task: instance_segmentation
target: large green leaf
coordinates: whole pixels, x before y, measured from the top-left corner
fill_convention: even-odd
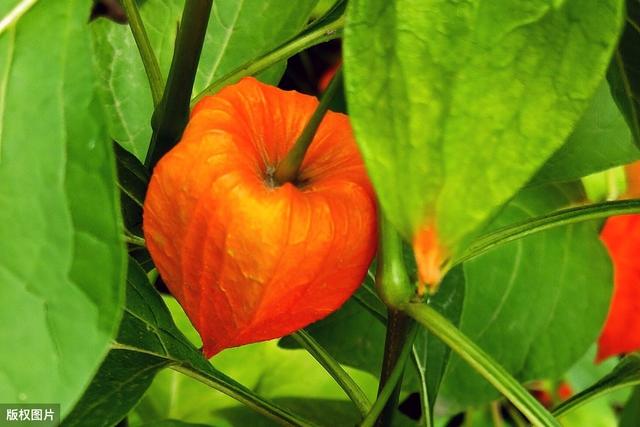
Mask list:
[[[214,2],[194,87],[194,93],[201,91],[214,80],[258,55],[275,47],[297,33],[306,22],[318,0],[304,0],[284,3],[278,0],[244,0],[234,1]],[[131,32],[129,28],[104,19],[99,19],[92,23],[96,55],[96,65],[99,72],[102,92],[108,114],[110,133],[113,138],[143,162],[151,136],[150,122],[153,109],[153,103],[145,72]],[[139,8],[148,33],[151,44],[158,58],[161,71],[166,78],[171,61],[176,33],[182,10],[183,0],[146,0]],[[259,75],[262,80],[272,83],[277,82],[284,68],[282,64]]]
[[[418,229],[434,226],[444,250],[454,256],[465,238],[487,220],[518,191],[566,139],[602,80],[622,23],[623,5],[621,0],[584,1],[580,0],[549,1],[476,0],[456,2],[435,0],[354,0],[349,2],[344,44],[345,76],[347,99],[356,137],[383,209],[391,221],[409,240]]]
[[[211,363],[219,370],[233,377],[253,391],[322,425],[356,423],[359,418],[358,412],[337,384],[309,354],[301,350],[290,352],[278,348],[276,341],[269,341],[226,350],[212,359]],[[168,418],[172,418],[218,426],[249,425],[274,425],[271,421],[254,413],[237,402],[204,385],[176,372],[168,370],[159,374],[136,409],[136,419],[145,424]],[[165,301],[181,331],[197,346],[201,345],[200,339],[175,299],[168,297]],[[349,368],[350,373],[368,393],[370,398],[374,398],[377,384],[373,376]]]
[[[212,387],[234,396],[245,404],[265,413],[280,411],[248,389],[213,367],[196,347],[177,327],[170,312],[159,295],[149,283],[146,274],[135,261],[130,260],[127,284],[127,304],[117,338],[112,344],[110,353],[101,367],[81,400],[64,422],[64,426],[88,426],[95,427],[112,425],[124,417],[138,402],[156,376],[163,368],[172,367],[182,372],[168,371],[160,373],[160,378],[169,378],[171,385],[182,383],[191,385],[194,389],[226,402],[236,402],[219,395]],[[231,374],[240,374],[246,370],[246,359],[234,358],[236,369],[224,369]],[[206,381],[208,386],[184,376],[185,371]],[[185,389],[183,399],[188,404],[193,404],[193,395]],[[165,413],[158,420],[169,418],[174,414]],[[200,400],[203,411],[209,408]],[[280,369],[286,373],[286,366],[280,364]],[[257,415],[251,415],[259,419],[264,417]]]
[[[148,388],[156,374],[163,368],[175,363],[169,353],[169,348],[180,344],[189,350],[189,345],[183,343],[187,340],[175,331],[171,317],[160,298],[151,287],[144,272],[135,262],[130,260],[128,271],[126,293],[127,306],[119,329],[118,336],[105,360],[81,399],[64,421],[64,426],[109,426],[115,424],[127,414]]]
[[[607,76],[614,96],[630,127],[635,138],[636,143],[640,148],[640,0],[626,0],[627,15],[625,28],[611,63]]]
[[[605,81],[600,86],[587,109],[576,126],[573,132],[564,144],[546,163],[533,179],[532,184],[536,185],[547,182],[558,182],[574,180],[616,166],[629,163],[640,158],[640,151],[635,145],[628,127],[623,117],[612,98],[608,86]]]
[[[3,343],[0,359],[0,402],[60,402],[64,416],[79,397],[107,352],[121,314],[125,265],[125,255],[112,149],[101,120],[101,110],[95,101],[91,46],[86,25],[91,1],[69,0],[62,2],[39,2],[0,35],[0,255],[0,325],[0,339]]]
[[[592,222],[548,230],[504,245],[465,263],[466,289],[460,329],[520,380],[524,381],[542,378],[557,378],[579,359],[596,339],[605,320],[612,287],[612,271],[607,253],[599,239],[597,225]],[[565,206],[581,199],[584,195],[576,185],[537,187],[523,192],[503,210],[489,228],[492,229]],[[442,387],[441,404],[453,410],[487,402],[497,396],[497,392],[456,356],[452,356]]]

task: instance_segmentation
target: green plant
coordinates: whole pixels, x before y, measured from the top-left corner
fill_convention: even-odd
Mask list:
[[[593,365],[594,351],[611,308],[614,270],[621,271],[614,247],[637,244],[632,233],[604,234],[613,262],[599,235],[607,217],[640,214],[640,203],[610,169],[639,160],[640,84],[640,4],[639,0],[488,1],[392,0],[283,1],[277,0],[137,0],[63,1],[9,0],[0,5],[0,339],[0,400],[9,403],[60,403],[62,425],[165,425],[442,425],[462,419],[469,425],[583,425],[586,419],[606,425],[637,423],[637,403],[640,366],[634,332],[615,327],[620,345],[605,354],[631,353]],[[216,257],[189,256],[212,238],[197,232],[183,248],[184,228],[170,226],[171,236],[161,234],[168,223],[183,220],[194,212],[183,200],[213,190],[204,179],[175,184],[191,172],[213,176],[196,151],[175,169],[162,166],[198,133],[199,109],[248,82],[278,94],[274,85],[315,93],[322,72],[343,65],[318,104],[307,96],[292,125],[277,114],[278,96],[265,96],[241,114],[291,133],[261,178],[273,188],[305,187],[305,165],[319,149],[331,169],[349,173],[318,138],[335,115],[325,110],[346,105],[355,140],[378,202],[376,232],[369,184],[365,203],[353,197],[340,205],[345,237],[322,247],[336,259],[311,274],[320,254],[305,256],[282,244],[291,253],[276,261],[293,263],[262,313],[267,331],[239,341],[230,328],[235,312],[255,303],[244,289],[252,277],[226,274]],[[226,312],[220,309],[225,292],[204,298],[180,293],[191,281],[173,277],[178,270],[193,278],[211,273],[232,288]],[[325,293],[337,297],[324,307],[317,287],[296,295],[286,285],[303,279],[312,284],[322,274],[348,284]],[[240,257],[263,275],[268,243],[246,233]],[[235,134],[260,139],[260,130],[240,124],[240,114],[215,110],[226,117],[202,132],[218,132],[219,126],[236,125]],[[232,198],[222,190],[202,222],[212,221]],[[283,220],[252,210],[246,218],[264,218],[261,230],[279,230]],[[159,189],[169,201],[154,227],[148,224]],[[216,228],[215,236],[252,230],[241,225]],[[358,157],[350,137],[331,144]],[[362,256],[337,274],[350,248]],[[292,333],[280,339],[225,349],[208,361],[207,356],[228,347]],[[179,177],[170,185],[155,185],[168,171]],[[249,208],[249,199],[233,198],[234,208]],[[178,245],[162,262],[162,244]],[[558,392],[560,383],[573,389],[572,397]],[[368,265],[377,239],[379,248],[372,265]],[[178,300],[202,335],[202,341]],[[627,404],[621,415],[612,408]],[[180,268],[166,267],[180,258]]]

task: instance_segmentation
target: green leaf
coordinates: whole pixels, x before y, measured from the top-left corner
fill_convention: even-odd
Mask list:
[[[122,148],[119,144],[114,142],[113,146],[116,155],[116,159],[118,180],[118,186],[120,190],[120,199],[122,207],[122,213],[125,226],[128,232],[135,236],[142,236],[142,211],[149,179],[149,174],[142,163],[133,155]]]
[[[624,115],[635,139],[636,143],[640,148],[640,0],[626,0],[627,16],[624,31],[611,62],[607,76],[613,96]]]
[[[636,387],[633,393],[626,404],[621,416],[620,420],[619,427],[633,427],[637,425],[638,420],[640,420],[640,386],[636,386]]]
[[[303,422],[288,412],[266,401],[213,367],[175,325],[173,318],[162,299],[149,283],[146,274],[135,261],[130,260],[126,298],[127,304],[118,335],[105,362],[99,370],[86,393],[70,415],[64,420],[65,426],[109,426],[121,419],[134,407],[161,369],[170,367],[180,372],[167,371],[166,376],[179,379],[174,381],[189,381],[209,393],[214,393],[214,389],[221,391],[264,415],[292,423]],[[184,378],[185,374],[198,378],[207,385]],[[169,413],[160,419],[170,418]]]
[[[175,362],[167,355],[169,346],[179,344],[189,349],[188,340],[177,333],[170,314],[163,305],[160,297],[151,287],[144,272],[135,262],[130,260],[127,279],[126,298],[127,306],[119,330],[118,336],[109,353],[81,400],[64,421],[64,426],[109,426],[118,422],[131,410],[149,386],[157,372]]]
[[[301,350],[293,352],[279,349],[275,340],[225,350],[210,361],[217,369],[230,375],[253,391],[293,411],[325,425],[329,423],[342,424],[349,420],[355,424],[359,419],[358,413],[335,382],[309,354]],[[136,417],[142,422],[152,422],[166,418],[172,418],[218,426],[237,425],[274,425],[268,420],[252,412],[245,407],[192,379],[173,371],[164,371],[158,375],[153,384],[136,409]],[[200,339],[175,299],[167,297],[165,301],[181,331],[197,346],[201,345]],[[368,393],[373,398],[378,385],[373,376],[350,369],[349,372]],[[304,382],[292,379],[305,378]]]
[[[192,106],[205,96],[214,94],[224,87],[234,83],[247,76],[256,76],[264,80],[263,76],[271,68],[300,52],[313,46],[341,37],[347,0],[338,0],[323,16],[316,19],[302,31],[275,48],[252,58],[217,79],[205,89],[192,98]]]
[[[163,368],[169,365],[168,361],[164,358],[140,352],[121,349],[113,349],[109,353],[83,397],[63,423],[64,426],[110,426],[114,425],[127,415],[150,385],[157,373]]]
[[[632,353],[624,358],[611,372],[596,383],[559,405],[553,412],[557,416],[563,416],[573,410],[590,401],[615,390],[640,384],[640,354]]]
[[[615,104],[607,85],[603,82],[600,86],[583,115],[570,136],[564,144],[545,164],[532,180],[532,184],[537,185],[542,183],[570,181],[616,166],[629,163],[640,158],[640,151],[635,145],[628,127],[622,115]]]
[[[91,47],[86,31],[86,23],[92,3],[88,1],[71,0],[63,2],[42,2],[35,4],[0,35],[0,202],[0,299],[4,307],[0,311],[0,339],[4,344],[0,356],[0,402],[60,402],[63,417],[80,396],[106,354],[121,315],[125,266],[125,254],[112,148],[101,120],[101,111],[95,97]]]
[[[349,2],[344,44],[345,76],[347,99],[356,137],[383,210],[408,240],[420,229],[434,225],[442,245],[451,256],[461,249],[462,241],[483,224],[520,189],[566,139],[602,80],[622,23],[623,5],[621,0],[607,0],[586,3],[581,0],[512,2],[507,0],[476,0],[461,2],[426,0],[354,0]]]
[[[215,79],[262,53],[275,47],[300,31],[308,18],[317,0],[304,0],[286,3],[276,0],[246,0],[238,1],[214,2],[194,87],[194,94],[203,89]],[[131,32],[129,28],[104,19],[99,19],[91,24],[96,51],[96,64],[99,74],[103,98],[106,106],[110,136],[143,162],[151,136],[150,122],[153,111],[153,103],[145,72]],[[183,4],[183,0],[146,0],[140,7],[140,12],[162,72],[166,79],[171,61],[175,38]],[[284,68],[284,64],[266,71],[258,77],[269,83],[277,83]]]
[[[557,378],[584,354],[597,337],[606,317],[612,286],[612,273],[608,255],[599,239],[597,224],[590,222],[547,230],[503,245],[464,264],[466,288],[460,329],[521,381],[545,378]],[[520,193],[489,227],[493,229],[562,207],[581,199],[583,195],[577,185],[565,185],[534,188]],[[442,405],[454,411],[487,402],[498,396],[493,388],[457,357],[452,357],[441,388]]]

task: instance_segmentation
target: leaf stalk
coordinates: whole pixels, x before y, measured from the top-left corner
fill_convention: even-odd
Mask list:
[[[163,89],[163,80],[156,55],[154,53],[135,0],[122,0],[122,5],[124,8],[129,24],[131,30],[142,60],[149,83],[154,105],[156,107],[161,100]]]
[[[288,182],[295,183],[306,153],[313,140],[318,129],[328,109],[330,103],[341,86],[342,76],[342,67],[339,67],[326,90],[323,94],[319,103],[302,132],[283,160],[279,162],[274,173],[273,177],[275,185],[282,185]]]
[[[359,386],[334,358],[305,330],[302,329],[291,335],[291,336],[317,360],[336,381],[354,404],[360,413],[364,416],[369,412],[371,405],[367,397]]]

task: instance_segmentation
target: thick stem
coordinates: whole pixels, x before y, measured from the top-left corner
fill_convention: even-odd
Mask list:
[[[402,239],[391,223],[387,219],[381,209],[379,209],[379,234],[378,261],[375,280],[376,291],[383,302],[390,308],[395,308],[408,302],[412,299],[415,294],[416,289],[411,283],[408,276],[404,262],[403,251],[403,243]]]
[[[559,426],[558,421],[516,380],[501,366],[438,312],[426,304],[418,303],[410,303],[400,308],[429,330],[435,336],[444,342],[477,372],[498,390],[522,412],[534,426]]]
[[[360,427],[372,427],[378,420],[382,412],[387,406],[388,402],[396,392],[400,386],[403,375],[406,362],[411,352],[417,329],[415,322],[414,322],[407,334],[407,338],[404,342],[398,357],[397,362],[391,371],[384,386],[380,391],[378,396],[371,409],[361,424]]]
[[[345,392],[364,417],[369,411],[371,404],[365,394],[357,384],[331,355],[305,330],[301,330],[291,335],[294,339],[314,357],[336,381]]]
[[[187,0],[184,7],[169,75],[162,99],[155,111],[152,119],[153,135],[144,165],[151,169],[160,158],[178,142],[187,123],[190,110],[190,100],[198,63],[205,36],[213,0]]]
[[[414,327],[414,322],[402,312],[397,310],[398,306],[409,302],[414,293],[414,288],[410,284],[403,257],[403,244],[401,238],[395,229],[380,210],[378,266],[376,271],[375,284],[377,293],[388,307],[387,328],[384,357],[381,371],[378,402],[382,395],[382,391],[387,387],[392,372],[398,364],[401,354],[407,346],[409,331]],[[382,426],[390,425],[396,409],[400,388],[401,380],[389,396],[377,425]],[[410,339],[412,347],[413,335]]]
[[[402,312],[390,308],[388,311],[384,356],[381,370],[378,394],[379,397],[400,360],[401,355],[406,347],[410,332],[414,326],[413,320]],[[399,395],[401,390],[402,381],[398,380],[389,396],[382,412],[375,425],[379,427],[392,425],[392,420],[398,404]]]
[[[341,86],[342,72],[340,67],[336,72],[325,92],[324,92],[318,105],[301,134],[283,160],[280,161],[276,168],[274,175],[274,180],[276,185],[281,185],[287,182],[295,183],[306,153],[328,109],[330,103],[336,93]]]
[[[158,62],[151,45],[137,6],[135,0],[122,0],[122,4],[124,8],[132,33],[140,54],[148,79],[152,95],[154,106],[157,106],[162,97],[163,85],[163,81]]]

